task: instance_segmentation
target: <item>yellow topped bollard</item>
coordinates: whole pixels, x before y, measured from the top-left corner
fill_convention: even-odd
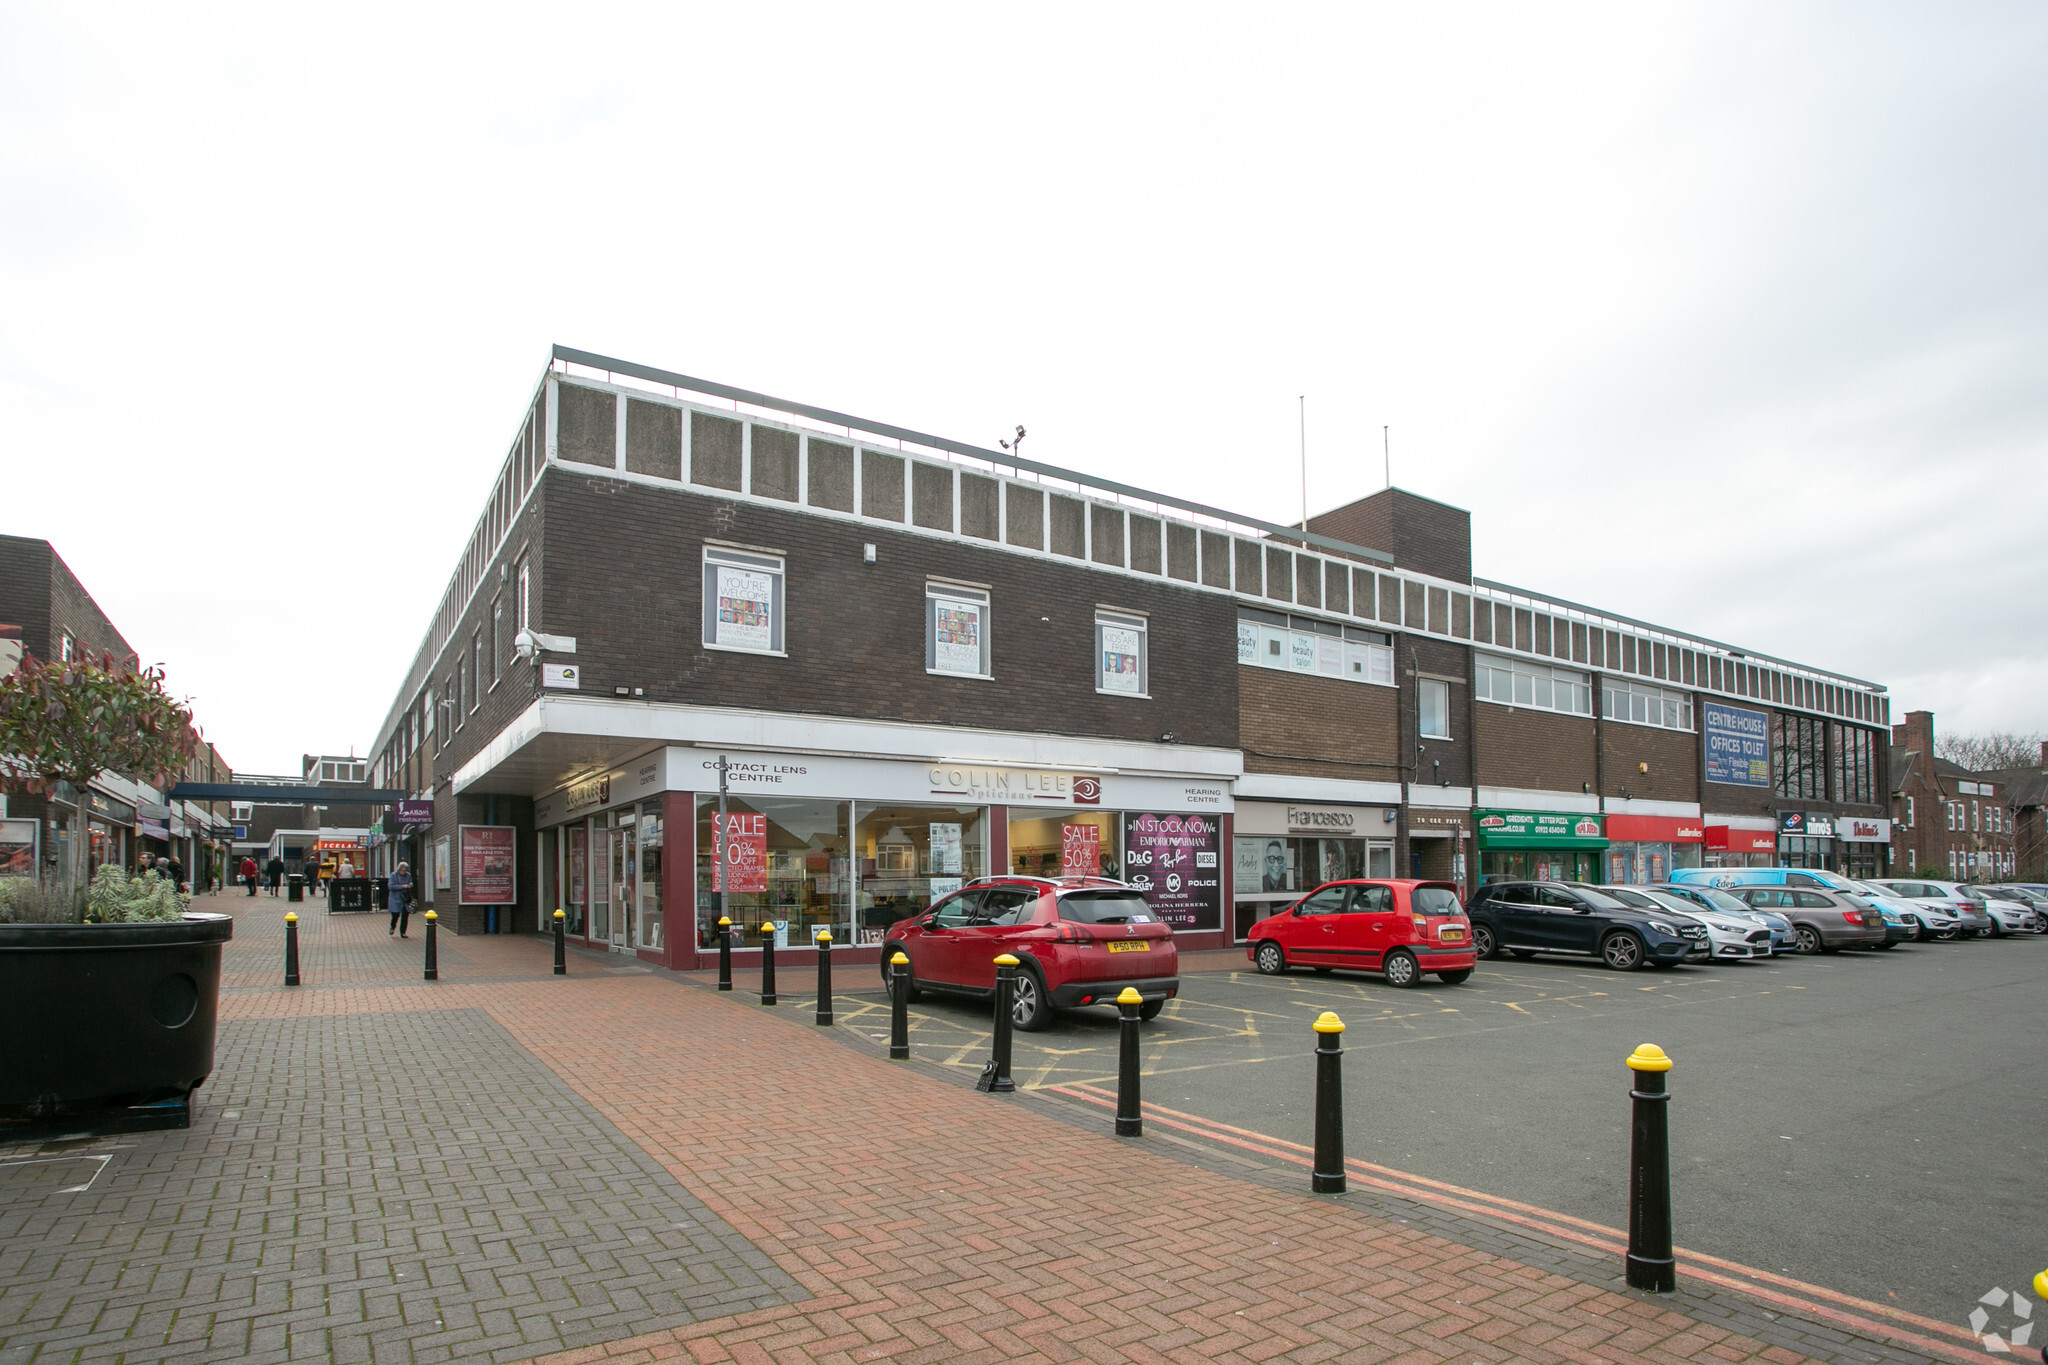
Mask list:
[[[1637,1047],[1624,1061],[1633,1074],[1629,1225],[1629,1242],[1625,1260],[1625,1276],[1629,1287],[1663,1293],[1675,1292],[1676,1282],[1672,1245],[1666,1076],[1674,1064],[1659,1046],[1646,1043]]]
[[[1626,1060],[1626,1066],[1637,1072],[1668,1072],[1674,1065],[1671,1059],[1656,1045],[1646,1043],[1639,1046]]]
[[[558,907],[553,911],[552,920],[554,943],[554,952],[553,975],[566,975],[565,928],[566,916],[564,910]]]
[[[911,975],[909,958],[900,949],[891,956],[887,976],[891,1000],[891,1036],[888,1056],[893,1060],[907,1060],[910,1055],[907,1033],[907,1009]]]
[[[717,922],[718,934],[719,962],[717,991],[732,991],[731,934],[732,920],[722,915]]]
[[[1315,1110],[1315,1154],[1311,1180],[1312,1193],[1344,1193],[1347,1187],[1344,1151],[1340,1036],[1346,1026],[1334,1012],[1324,1011],[1311,1025],[1317,1034]]]
[[[285,958],[285,986],[295,986],[301,984],[298,942],[298,915],[294,912],[288,911],[284,918],[286,933]]]
[[[438,914],[430,908],[424,916],[426,923],[424,979],[430,981],[438,980],[437,949],[437,928]]]
[[[1312,1026],[1319,1034],[1335,1034],[1344,1031],[1345,1026],[1338,1015],[1331,1011],[1324,1011],[1314,1022]]]
[[[1116,998],[1119,1014],[1119,1060],[1117,1102],[1114,1131],[1117,1136],[1143,1136],[1140,1085],[1140,1014],[1143,1004],[1142,996],[1134,987],[1125,986]]]
[[[814,1022],[822,1026],[831,1026],[834,1022],[831,975],[831,945],[833,940],[828,927],[821,927],[813,938],[817,951],[817,997]]]
[[[776,926],[772,921],[764,921],[760,927],[763,936],[762,953],[762,981],[760,1003],[765,1006],[775,1006],[778,1002],[775,974],[775,948]]]
[[[1020,1014],[1028,1012],[1028,1019],[1033,1024],[1043,1017],[1046,1005],[1034,995],[1028,1004],[1020,1004],[1017,997],[1020,960],[1007,952],[994,957],[995,985],[992,1054],[977,1082],[976,1088],[985,1093],[1012,1093],[1016,1087],[1011,1076],[1012,1028]],[[1035,979],[1028,988],[1035,992],[1038,988]]]

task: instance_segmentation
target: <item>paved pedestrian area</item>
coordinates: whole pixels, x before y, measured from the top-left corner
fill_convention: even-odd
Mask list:
[[[223,1000],[220,1060],[192,1130],[0,1153],[0,1214],[0,1365],[86,1360],[549,1358],[568,1361],[1170,1360],[1427,1362],[1922,1360],[1969,1358],[1940,1341],[1921,1354],[1811,1318],[1696,1292],[1655,1301],[1620,1288],[1617,1256],[1591,1255],[1528,1224],[1362,1187],[1344,1198],[1312,1197],[1295,1169],[1176,1136],[1166,1113],[1136,1142],[1109,1137],[1106,1117],[1052,1093],[983,1097],[936,1065],[888,1063],[865,1036],[634,964],[573,954],[570,977],[552,978],[546,942],[519,938],[443,939],[443,981],[421,982],[417,944],[386,940],[383,917],[323,917],[302,944],[307,985],[287,991],[263,967],[281,961],[280,903],[214,902],[243,916]]]

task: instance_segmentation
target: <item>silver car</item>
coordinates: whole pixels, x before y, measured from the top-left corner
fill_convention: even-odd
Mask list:
[[[1776,912],[1752,907],[1745,901],[1725,890],[1705,885],[1664,883],[1645,888],[1672,896],[1687,904],[1688,915],[1698,908],[1740,918],[1746,918],[1769,930],[1772,956],[1796,954],[1800,949],[1797,933],[1790,921]]]
[[[1966,887],[1967,892],[1984,900],[1986,911],[1995,920],[1994,937],[2007,933],[2035,933],[2040,931],[2040,918],[2030,899],[2017,890],[1998,885],[1979,884]]]
[[[1607,894],[1642,909],[1658,912],[1677,912],[1704,925],[1708,932],[1710,956],[1715,960],[1768,959],[1772,954],[1772,936],[1769,929],[1747,915],[1737,916],[1705,908],[1689,899],[1655,889],[1624,886],[1603,887]]]
[[[1982,900],[1968,895],[1958,883],[1950,881],[1932,881],[1913,879],[1877,879],[1874,885],[1917,906],[1924,906],[1954,916],[1958,922],[1958,936],[1966,939],[1993,932],[1994,921],[1984,908]]]

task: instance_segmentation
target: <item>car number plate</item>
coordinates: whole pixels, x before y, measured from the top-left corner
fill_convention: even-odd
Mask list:
[[[1439,936],[1441,942],[1462,942],[1465,937],[1464,931],[1457,929],[1447,929],[1441,931]]]
[[[1113,940],[1108,942],[1107,947],[1110,952],[1130,952],[1149,951],[1150,945],[1149,940]]]

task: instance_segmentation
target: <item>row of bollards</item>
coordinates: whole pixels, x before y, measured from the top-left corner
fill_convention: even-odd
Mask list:
[[[284,985],[297,986],[302,984],[298,933],[299,917],[296,912],[288,911],[285,916],[285,962]],[[438,915],[430,908],[423,916],[425,923],[424,946],[424,981],[438,980],[437,944],[436,934]],[[560,919],[563,912],[556,910],[556,975],[564,972]]]

